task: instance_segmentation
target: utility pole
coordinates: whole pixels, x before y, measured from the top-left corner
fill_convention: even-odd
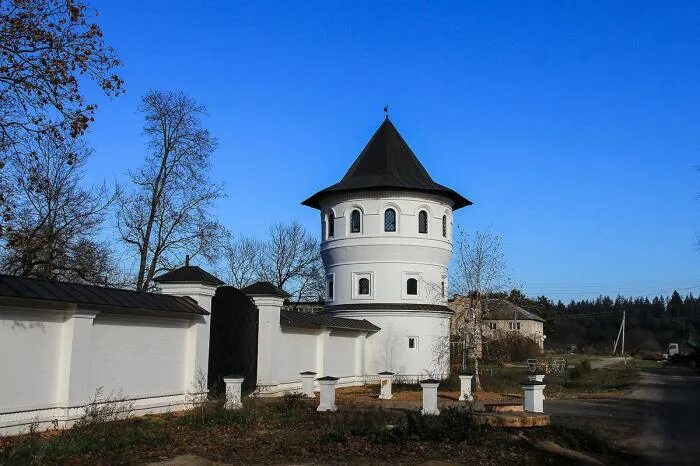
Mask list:
[[[626,310],[623,310],[623,317],[619,331],[613,347],[613,356],[616,352],[617,346],[620,340],[620,337],[622,337],[621,353],[624,357],[624,348],[625,332]]]
[[[624,358],[625,335],[626,317],[626,310],[623,310],[622,329],[622,339],[621,350],[621,354]]]

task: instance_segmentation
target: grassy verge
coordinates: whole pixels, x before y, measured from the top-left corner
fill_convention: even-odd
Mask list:
[[[555,464],[562,459],[538,449],[512,431],[472,423],[472,413],[465,409],[446,409],[438,416],[421,416],[417,411],[344,409],[335,413],[315,413],[315,403],[295,397],[288,397],[283,400],[248,400],[242,410],[226,411],[214,405],[177,415],[166,415],[106,422],[93,425],[83,425],[66,431],[0,439],[0,464],[95,464],[136,463],[161,460],[184,454],[197,455],[211,460],[236,463],[295,462],[339,463],[348,462],[411,463],[433,460],[487,464]],[[523,433],[530,440],[548,439],[568,448],[584,449],[588,452],[613,457],[617,464],[627,462],[625,457],[609,449],[605,443],[593,434],[574,429],[549,427],[527,430]]]

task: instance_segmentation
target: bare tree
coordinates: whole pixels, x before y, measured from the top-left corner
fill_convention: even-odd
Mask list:
[[[260,278],[269,281],[279,287],[284,289],[297,300],[316,299],[323,295],[324,284],[323,267],[320,256],[320,247],[315,237],[307,232],[297,221],[287,225],[279,223],[271,226],[269,230],[268,237],[263,246],[260,257],[259,272]]]
[[[453,326],[463,339],[463,343],[469,350],[474,366],[474,381],[476,390],[481,390],[479,372],[479,364],[483,351],[483,315],[488,312],[488,296],[503,289],[508,283],[504,256],[502,251],[501,238],[497,235],[487,232],[476,232],[470,236],[461,229],[457,229],[454,244],[454,256],[455,264],[452,270],[451,283],[454,291],[462,295],[462,299],[454,300],[459,309],[455,316],[456,322]]]
[[[33,147],[26,143],[39,137],[61,139],[65,137],[73,138],[83,134],[94,117],[96,105],[86,102],[82,88],[87,81],[95,82],[106,95],[111,96],[121,95],[123,82],[113,71],[121,65],[113,49],[104,43],[101,28],[94,22],[95,12],[89,10],[85,3],[79,0],[0,0],[0,176],[6,157],[21,154],[28,157]],[[5,186],[0,191],[0,206],[3,210],[3,218],[0,222],[0,235],[13,215],[5,195]],[[0,182],[8,183],[8,177],[0,177]]]
[[[143,97],[139,108],[145,119],[144,130],[150,150],[142,169],[129,173],[134,189],[119,198],[118,226],[121,240],[136,251],[138,259],[135,281],[137,290],[149,290],[152,286],[152,278],[161,271],[173,268],[182,263],[185,255],[193,257],[200,255],[206,260],[213,261],[221,250],[226,236],[224,228],[210,216],[209,211],[214,201],[222,196],[222,187],[212,183],[208,176],[211,156],[216,146],[216,140],[202,125],[201,120],[206,114],[206,108],[180,92],[151,91]]]
[[[8,231],[4,238],[0,265],[5,272],[22,276],[101,284],[118,284],[118,272],[108,245],[96,239],[114,195],[105,186],[87,189],[81,186],[85,163],[92,151],[78,140],[68,138],[60,142],[53,138],[40,136],[33,146],[34,157],[13,156],[7,170],[14,180],[13,189],[9,195],[16,207],[16,213],[9,223]]]
[[[231,242],[226,248],[225,253],[228,270],[228,283],[233,286],[240,289],[245,287],[253,283],[258,279],[263,245],[261,242],[251,238],[241,237]]]

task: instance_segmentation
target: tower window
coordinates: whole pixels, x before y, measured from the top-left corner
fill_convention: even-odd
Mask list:
[[[327,223],[328,221],[327,230],[327,236],[328,238],[332,238],[334,237],[335,217],[334,213],[330,212],[328,215],[328,218]]]
[[[443,215],[442,220],[442,236],[446,238],[447,236],[447,216],[445,215]]]
[[[327,297],[330,301],[334,299],[334,281],[332,277],[327,278]]]
[[[418,347],[418,337],[408,337],[408,348],[411,349],[417,349]]]
[[[441,283],[441,295],[444,299],[445,295],[445,283],[444,279]]]
[[[418,221],[418,225],[419,233],[426,234],[428,233],[428,216],[426,211],[420,211],[419,214]]]
[[[358,294],[363,295],[369,295],[370,293],[370,284],[369,279],[365,278],[361,278],[358,283]]]
[[[396,211],[390,208],[385,211],[384,220],[384,232],[396,232]]]
[[[409,278],[406,283],[406,291],[407,295],[418,295],[417,290],[418,286],[417,280],[414,278]]]
[[[359,233],[361,230],[361,214],[359,210],[356,209],[352,211],[351,216],[351,233]]]

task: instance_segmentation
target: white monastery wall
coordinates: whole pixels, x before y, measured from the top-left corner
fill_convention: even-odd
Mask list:
[[[59,360],[56,349],[60,347],[63,323],[63,314],[37,311],[8,310],[0,315],[0,413],[18,408],[56,402],[56,388],[59,369],[58,364]],[[2,417],[0,414],[0,427]]]
[[[356,366],[355,361],[355,350],[357,335],[355,332],[340,332],[332,331],[329,336],[327,347],[325,349],[323,374],[346,379],[364,375],[355,373]]]
[[[106,395],[120,391],[132,397],[149,397],[172,392],[179,394],[188,390],[194,390],[193,380],[185,380],[184,372],[186,341],[186,334],[190,322],[179,319],[154,319],[108,315],[98,315],[95,319],[93,327],[90,367],[90,383],[93,388],[102,387]]]
[[[317,377],[329,376],[339,377],[338,387],[361,385],[365,383],[365,353],[366,331],[342,331],[324,328],[313,328],[283,327],[280,323],[280,311],[283,304],[283,298],[267,296],[251,296],[259,311],[258,359],[257,368],[257,396],[274,396],[301,391],[301,372],[312,371],[317,373]]]
[[[276,358],[275,363],[275,370],[271,376],[279,383],[287,385],[300,382],[300,377],[299,373],[305,371],[315,371],[316,368],[318,331],[314,330],[298,329],[280,329],[279,339],[274,341]]]
[[[40,301],[8,298],[0,306],[0,434],[12,434],[26,431],[33,424],[39,430],[70,425],[84,413],[84,406],[101,390],[99,401],[122,400],[132,405],[134,414],[182,409],[197,392],[194,382],[197,373],[202,373],[206,389],[206,374],[208,359],[209,316],[172,313],[135,312],[131,315],[124,315],[124,310],[106,307],[99,309],[84,309],[73,303]],[[189,294],[209,311],[213,287],[202,287],[202,294]],[[180,295],[178,287],[170,287],[169,292]]]

